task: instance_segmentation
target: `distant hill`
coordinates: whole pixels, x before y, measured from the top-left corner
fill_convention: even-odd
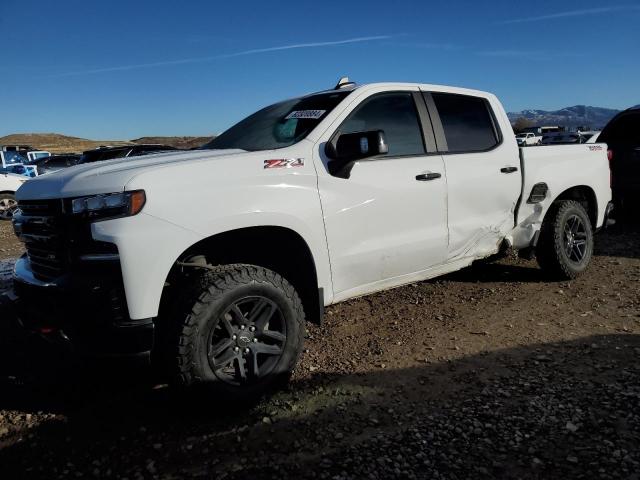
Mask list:
[[[175,137],[143,137],[136,139],[130,141],[137,144],[150,143],[169,145],[177,148],[186,149],[199,147],[215,138],[214,136],[208,137],[193,137],[189,136]]]
[[[109,145],[113,146],[146,143],[160,143],[186,149],[200,146],[209,141],[215,137],[191,137],[187,136],[177,137],[144,137],[132,140],[93,140],[69,136],[53,133],[23,133],[21,134],[12,134],[0,138],[0,145],[29,145],[35,148],[49,151],[53,153],[73,152],[80,153],[86,150],[94,149],[102,145]]]
[[[125,145],[131,143],[126,141],[96,140],[92,140],[53,133],[25,133],[21,134],[12,134],[0,138],[0,145],[29,145],[35,148],[49,151],[54,153],[71,152],[80,152],[95,148],[101,145]]]
[[[600,129],[605,126],[612,117],[620,111],[618,110],[599,107],[579,105],[568,107],[553,111],[537,110],[525,110],[518,112],[509,112],[508,117],[513,124],[518,118],[525,118],[533,123],[537,126],[548,125],[556,125],[569,127],[588,126],[596,129]]]

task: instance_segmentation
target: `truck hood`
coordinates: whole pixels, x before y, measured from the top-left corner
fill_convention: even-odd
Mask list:
[[[203,150],[180,152],[172,152],[110,160],[79,165],[43,175],[35,178],[24,184],[17,194],[17,200],[33,200],[75,197],[90,194],[112,193],[122,191],[131,179],[141,173],[168,165],[185,164],[216,161],[221,158],[226,158],[248,153],[238,149],[229,150]]]

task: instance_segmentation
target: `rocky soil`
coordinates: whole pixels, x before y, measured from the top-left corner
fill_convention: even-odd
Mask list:
[[[640,479],[640,227],[623,226],[598,236],[596,254],[587,273],[573,282],[548,282],[533,262],[509,258],[490,264],[481,264],[437,280],[415,284],[329,307],[323,326],[309,325],[304,356],[288,389],[254,406],[228,405],[196,392],[176,392],[157,382],[144,367],[78,360],[34,339],[18,336],[5,321],[0,337],[0,467],[4,478],[126,478],[130,479],[215,478],[289,478],[352,479],[425,478],[450,479],[485,478],[565,478]],[[16,255],[21,249],[0,226],[0,259]],[[4,266],[0,262],[0,289]]]

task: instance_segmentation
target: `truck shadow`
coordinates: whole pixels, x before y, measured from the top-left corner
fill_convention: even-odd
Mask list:
[[[595,255],[626,258],[640,258],[640,215],[637,219],[628,219],[620,221],[596,237],[595,251]]]
[[[455,478],[575,478],[593,473],[593,465],[605,465],[612,479],[632,474],[633,462],[639,461],[640,419],[637,414],[640,403],[640,335],[596,335],[573,341],[513,348],[436,363],[357,373],[318,372],[292,383],[288,389],[254,406],[232,406],[195,393],[177,394],[166,388],[155,388],[147,372],[107,372],[75,364],[64,381],[20,384],[20,379],[0,386],[0,409],[12,411],[22,418],[29,414],[39,418],[37,425],[21,430],[11,428],[0,437],[0,463],[7,478],[52,478],[52,473],[63,476],[160,477],[263,478],[310,477],[323,470],[329,479],[338,475],[363,478],[380,468],[380,478],[410,478],[408,471],[428,477],[434,472],[455,474]],[[402,467],[396,473],[393,466],[400,455]]]
[[[549,279],[534,261],[529,261],[517,259],[502,259],[496,262],[487,262],[483,261],[475,262],[472,266],[439,278],[437,280],[443,280],[467,283],[491,283],[512,282],[537,283],[550,281]]]

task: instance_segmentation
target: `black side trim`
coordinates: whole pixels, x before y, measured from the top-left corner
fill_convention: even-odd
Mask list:
[[[427,154],[433,154],[437,153],[437,147],[432,122],[423,97],[419,92],[412,92],[413,97],[417,110],[422,129],[424,142],[426,147]]]
[[[434,133],[438,151],[442,153],[448,152],[448,146],[439,114],[432,96],[430,92],[423,92],[422,94],[430,117]]]

